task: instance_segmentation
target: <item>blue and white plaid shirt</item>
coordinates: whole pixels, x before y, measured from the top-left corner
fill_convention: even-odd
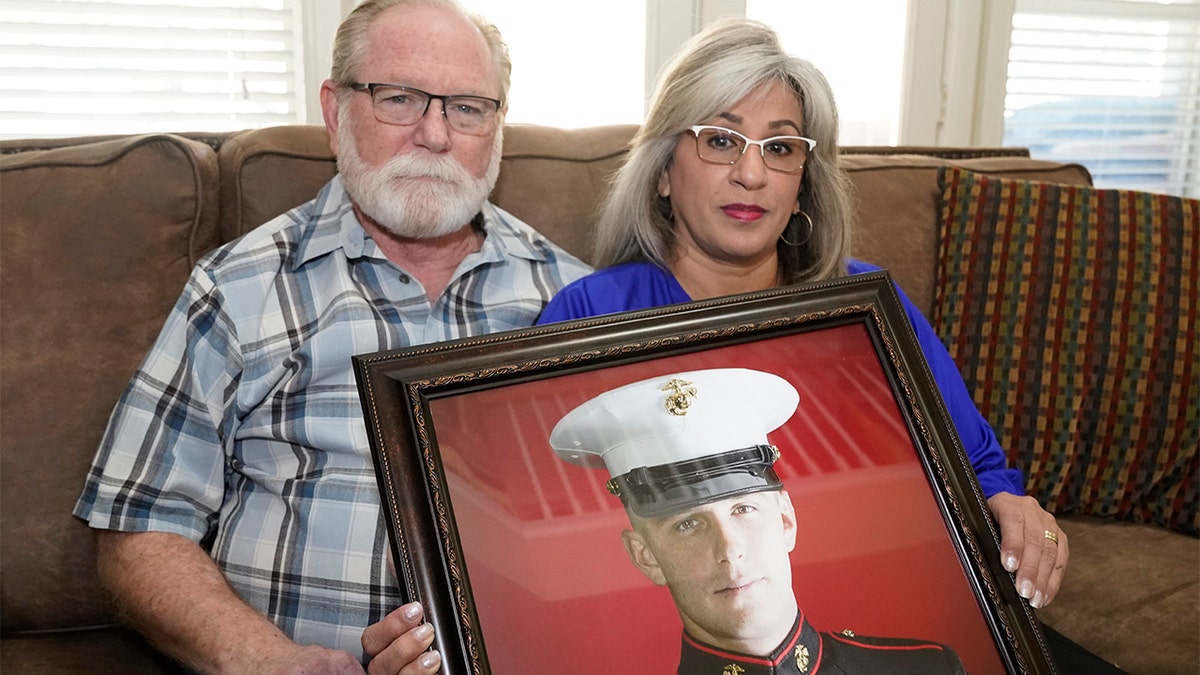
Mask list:
[[[350,363],[352,355],[529,326],[557,290],[590,270],[509,214],[487,203],[483,210],[484,244],[461,263],[443,296],[431,305],[422,286],[386,258],[358,222],[340,179],[336,177],[313,200],[203,257],[159,336],[116,407],[74,513],[95,528],[179,533],[207,547],[235,590],[296,641],[344,650],[361,657],[360,632],[400,604],[396,580],[387,563],[388,545],[358,391]]]

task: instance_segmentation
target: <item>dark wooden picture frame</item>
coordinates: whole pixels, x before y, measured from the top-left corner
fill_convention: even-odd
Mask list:
[[[1055,673],[1033,611],[1014,591],[1011,575],[1002,568],[994,523],[890,278],[883,272],[805,286],[533,328],[355,357],[354,361],[402,595],[423,602],[447,675],[536,672],[604,673],[637,665],[638,671],[674,672],[681,628],[668,592],[641,577],[625,558],[619,535],[624,510],[602,487],[607,474],[558,461],[545,439],[560,415],[597,393],[646,377],[716,367],[749,367],[774,372],[797,385],[802,400],[795,416],[771,437],[784,453],[777,468],[796,504],[801,537],[791,557],[800,609],[820,630],[936,640],[954,647],[971,673]]]

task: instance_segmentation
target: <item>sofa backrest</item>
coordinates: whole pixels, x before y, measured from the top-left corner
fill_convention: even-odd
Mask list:
[[[91,536],[70,514],[111,409],[156,334],[199,255],[219,244],[216,152],[207,145],[167,134],[132,137],[0,157],[0,494],[0,626],[4,632],[56,629],[110,623],[114,620],[98,591]]]
[[[853,255],[889,269],[914,302],[929,316],[933,300],[933,280],[938,234],[938,204],[937,167],[948,164],[991,175],[1081,185],[1092,183],[1087,170],[1080,165],[1030,159],[1020,150],[995,148],[976,149],[919,147],[879,148],[856,146],[842,157],[855,189],[856,210]],[[500,176],[492,197],[494,202],[532,225],[571,253],[592,262],[592,229],[610,177],[623,160],[637,125],[618,125],[569,130],[532,125],[507,126]],[[221,232],[226,239],[238,236],[284,210],[307,201],[337,170],[323,127],[309,126],[252,130],[231,135],[219,149],[222,183]]]
[[[843,156],[843,163],[853,183],[855,194],[855,222],[852,237],[853,255],[889,270],[895,280],[927,317],[932,315],[941,215],[937,170],[939,166],[952,165],[989,175],[1076,185],[1091,185],[1091,178],[1084,166],[1009,156],[988,156],[985,150],[980,156],[961,159],[946,159],[926,154],[879,155],[859,154]],[[925,152],[936,152],[940,149],[930,148]]]
[[[192,266],[202,253],[311,198],[337,169],[322,126],[292,126],[224,134],[157,135],[96,139],[4,142],[0,170],[0,447],[0,629],[7,633],[107,624],[115,619],[98,592],[91,536],[71,512],[109,414],[176,299]],[[999,175],[1075,183],[1090,182],[1083,168],[1010,156],[947,160],[915,154],[883,155],[857,154],[844,157],[856,190],[855,255],[888,268],[924,311],[931,307],[938,224],[936,166],[948,163]],[[570,252],[590,260],[593,223],[610,175],[620,164],[636,127],[629,125],[570,130],[513,124],[507,128],[501,174],[493,196],[495,203],[535,226]]]

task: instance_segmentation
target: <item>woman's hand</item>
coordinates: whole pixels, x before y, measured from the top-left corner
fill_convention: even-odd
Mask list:
[[[1044,510],[1034,498],[1001,492],[988,499],[988,504],[1000,528],[1001,542],[1001,560],[1006,570],[1016,573],[1016,587],[1020,595],[1028,600],[1033,608],[1042,608],[1051,603],[1059,591],[1069,558],[1068,536],[1059,528],[1055,517]]]

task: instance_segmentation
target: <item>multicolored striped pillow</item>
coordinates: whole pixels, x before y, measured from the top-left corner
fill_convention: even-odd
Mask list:
[[[1163,525],[1195,535],[1200,529],[1197,487],[1200,434],[1200,201],[1132,191],[1098,189],[991,177],[952,167],[939,169],[943,227],[933,322],[960,366],[982,412],[993,425],[1012,463],[1026,472],[1028,491],[1052,511],[1081,513]]]

